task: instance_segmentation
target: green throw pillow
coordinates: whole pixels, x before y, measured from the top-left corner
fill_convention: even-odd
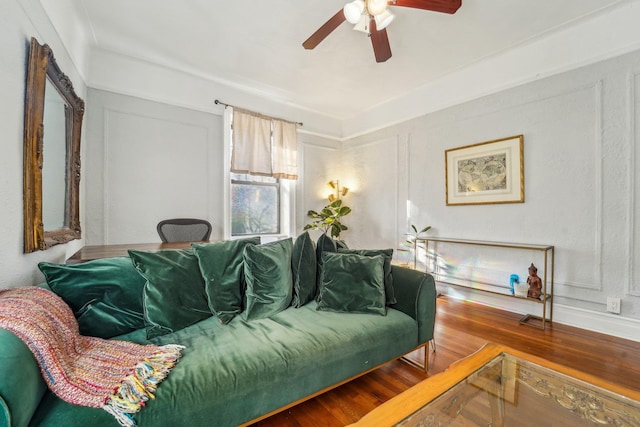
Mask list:
[[[292,263],[293,285],[293,298],[292,305],[297,308],[301,307],[310,301],[315,297],[316,293],[317,268],[316,251],[314,243],[311,239],[309,233],[305,231],[295,241],[293,246]]]
[[[243,314],[244,320],[250,320],[270,317],[285,309],[290,305],[292,298],[292,271],[291,267],[293,243],[291,238],[254,246],[246,246],[244,250],[244,270],[246,285],[246,308]]]
[[[318,238],[316,248],[317,269],[316,282],[317,280],[316,300],[319,301],[321,297],[321,278],[323,266],[323,254],[326,252],[334,253],[338,250],[336,241],[330,237],[325,234],[321,234]]]
[[[191,245],[198,260],[199,267],[205,282],[205,289],[209,307],[223,325],[229,323],[235,315],[242,312],[244,286],[243,257],[244,248],[248,245],[260,245],[260,237],[242,239]]]
[[[322,287],[320,300],[317,307],[318,310],[339,312],[366,313],[386,315],[386,304],[384,284],[384,267],[385,259],[384,255],[366,256],[357,254],[337,253],[324,253],[323,258]]]
[[[338,251],[342,249],[349,249],[345,241],[343,240],[336,239],[335,241],[336,247],[338,250]]]
[[[153,252],[148,252],[129,250],[129,254],[137,270],[147,281],[144,290],[144,318],[146,326],[148,339],[174,332],[206,318],[212,315],[207,303],[204,281],[201,275],[196,256],[191,249],[178,249]]]
[[[391,305],[397,303],[393,283],[393,277],[391,271],[391,262],[393,254],[393,249],[364,249],[360,250],[354,249],[343,249],[339,248],[338,253],[353,253],[366,256],[371,256],[382,255],[385,257],[384,268],[384,277],[386,300],[387,305]]]
[[[322,254],[325,252],[337,252],[337,245],[335,240],[323,233],[319,237],[317,241],[316,248],[316,253],[318,265],[322,263]]]
[[[38,266],[51,290],[61,297],[73,311],[78,321],[80,332],[85,335],[108,338],[126,333],[144,327],[143,312],[143,292],[145,281],[138,273],[128,257],[99,259],[79,264],[56,264],[41,262]]]

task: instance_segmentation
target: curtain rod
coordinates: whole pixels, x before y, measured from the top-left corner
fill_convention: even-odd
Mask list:
[[[292,121],[279,118],[259,113],[256,113],[266,118],[272,119],[294,123],[300,126],[304,126],[302,122],[292,122]],[[225,108],[228,107],[236,108],[242,110],[242,108],[229,104],[222,102],[217,99],[213,102],[217,105],[223,105]]]

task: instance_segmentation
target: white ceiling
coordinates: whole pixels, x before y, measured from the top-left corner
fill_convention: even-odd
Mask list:
[[[354,31],[346,21],[314,50],[305,50],[300,44],[345,4],[344,0],[70,0],[76,15],[86,21],[90,47],[142,60],[232,84],[285,103],[341,119],[352,117],[371,107],[405,95],[432,81],[475,64],[482,60],[505,52],[596,14],[604,13],[613,6],[627,0],[463,0],[462,7],[453,15],[392,6],[396,19],[387,29],[393,56],[386,63],[376,64],[370,41],[365,33]]]

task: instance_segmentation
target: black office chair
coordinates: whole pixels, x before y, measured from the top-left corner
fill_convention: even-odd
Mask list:
[[[160,221],[157,226],[157,231],[163,243],[176,242],[189,242],[208,241],[212,230],[212,226],[207,220],[187,218],[177,218]]]

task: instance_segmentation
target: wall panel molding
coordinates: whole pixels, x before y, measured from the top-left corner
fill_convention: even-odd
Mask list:
[[[593,248],[594,252],[593,273],[593,283],[578,282],[566,280],[561,282],[556,280],[554,285],[587,290],[598,291],[603,291],[603,273],[602,269],[603,261],[603,188],[604,184],[603,177],[603,168],[602,147],[604,142],[603,137],[603,84],[602,80],[599,80],[587,86],[583,85],[571,92],[567,91],[563,92],[563,96],[580,90],[589,89],[593,92],[595,110],[594,153],[594,187],[595,193],[594,210],[595,214],[593,227],[594,241]]]
[[[133,120],[139,119],[147,122],[146,126],[155,122],[164,126],[170,126],[174,125],[180,128],[193,130],[199,137],[195,139],[166,140],[165,143],[171,143],[173,147],[191,147],[201,153],[205,160],[205,169],[200,171],[201,175],[207,178],[205,192],[200,199],[204,208],[204,213],[210,218],[215,218],[216,214],[212,211],[214,207],[212,185],[214,185],[213,174],[214,147],[212,141],[211,127],[188,119],[184,120],[170,114],[166,111],[155,111],[159,114],[154,115],[126,108],[119,108],[111,106],[104,106],[103,110],[102,181],[102,216],[103,244],[119,243],[123,236],[116,236],[114,242],[114,235],[118,231],[113,229],[112,207],[119,205],[116,198],[121,196],[114,192],[113,184],[117,176],[129,171],[120,169],[113,163],[118,160],[111,157],[115,148],[125,149],[120,142],[115,140],[113,135],[114,127],[119,126],[118,119]],[[155,174],[161,174],[162,172],[155,163],[143,164],[149,159],[143,158],[140,162],[140,168],[147,168]],[[172,171],[181,174],[187,171]],[[155,224],[152,224],[151,229],[155,230]],[[190,152],[193,156],[193,151],[188,150],[184,153]],[[185,191],[195,191],[190,188]],[[149,140],[144,142],[149,144]]]
[[[109,130],[111,129],[110,120],[111,122],[111,111],[109,108],[103,107],[102,156],[103,161],[102,164],[102,207],[101,212],[103,216],[102,219],[102,244],[106,245],[110,244],[108,237],[110,235],[109,230],[109,215],[107,207],[109,202],[110,188],[109,184],[110,182],[109,166],[110,162],[109,150],[108,149],[110,138]]]
[[[640,284],[637,283],[636,269],[640,269],[640,259],[638,259],[638,251],[636,246],[640,241],[637,241],[636,230],[637,217],[640,213],[637,206],[638,200],[637,195],[638,187],[636,183],[637,176],[636,169],[639,165],[638,156],[639,152],[636,148],[638,142],[638,131],[637,127],[640,123],[638,120],[637,115],[640,111],[636,106],[640,101],[637,96],[640,85],[640,70],[629,74],[628,81],[629,88],[628,95],[628,120],[629,126],[627,130],[630,154],[629,157],[629,192],[628,234],[629,238],[628,244],[629,258],[628,278],[629,279],[625,285],[625,292],[629,295],[640,297]]]
[[[346,202],[360,219],[359,223],[346,222],[353,234],[344,235],[348,242],[350,238],[355,239],[356,247],[371,247],[378,245],[396,248],[400,237],[398,233],[400,196],[398,191],[400,183],[399,158],[399,135],[390,136],[343,145],[343,157],[350,167],[343,168],[341,182],[354,190],[346,196]],[[346,218],[351,221],[351,217]]]

